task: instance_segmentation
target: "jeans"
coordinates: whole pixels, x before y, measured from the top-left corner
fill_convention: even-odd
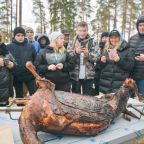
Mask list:
[[[137,88],[138,86],[138,90],[144,97],[144,80],[136,80]]]

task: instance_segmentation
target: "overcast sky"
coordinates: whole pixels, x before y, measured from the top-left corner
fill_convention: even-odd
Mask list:
[[[22,9],[22,15],[23,13],[22,18],[22,24],[28,26],[33,27],[35,30],[36,26],[35,21],[35,17],[33,16],[32,11],[33,7],[32,0],[23,0],[22,3],[23,4]]]
[[[37,26],[37,24],[35,22],[35,18],[33,14],[32,15],[33,5],[32,0],[22,0],[22,5],[23,3],[22,10],[22,25],[30,26],[34,28],[35,30]],[[46,0],[43,0],[44,3],[47,10],[48,5],[47,7],[47,3]],[[95,0],[91,0],[91,2],[93,5],[94,7],[95,3]],[[46,13],[47,15],[47,12]]]

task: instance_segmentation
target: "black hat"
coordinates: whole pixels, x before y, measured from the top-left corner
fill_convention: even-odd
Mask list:
[[[64,35],[70,35],[70,32],[68,30],[64,29],[60,31],[62,32],[61,33]]]
[[[120,37],[120,34],[118,30],[112,30],[109,35],[109,37],[113,36]]]
[[[16,27],[14,30],[13,35],[14,33],[14,38],[16,34],[21,33],[25,36],[26,34],[24,28],[20,27]]]
[[[109,37],[109,32],[104,32],[101,34],[101,38],[104,37]]]

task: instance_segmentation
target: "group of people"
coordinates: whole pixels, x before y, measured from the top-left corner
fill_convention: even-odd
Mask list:
[[[0,34],[0,103],[7,102],[8,98],[13,96],[13,86],[15,89],[17,99],[18,98],[23,98],[24,88],[24,84],[28,90],[30,95],[34,94],[38,88],[36,84],[34,76],[29,72],[25,66],[27,61],[31,61],[34,65],[38,73],[43,77],[47,79],[52,81],[56,86],[56,90],[59,90],[76,93],[80,93],[85,95],[94,96],[100,93],[111,93],[116,91],[122,84],[126,78],[132,78],[136,81],[140,95],[144,99],[144,16],[140,16],[137,21],[136,26],[138,33],[130,38],[130,39],[127,43],[122,37],[119,31],[115,29],[109,32],[103,32],[99,43],[95,41],[95,39],[88,34],[88,25],[86,22],[82,22],[78,23],[76,30],[76,35],[73,40],[69,40],[69,32],[66,30],[52,32],[49,36],[45,35],[40,35],[34,41],[34,32],[32,28],[28,27],[25,29],[21,27],[16,27],[13,32],[13,39],[11,43],[6,46],[2,41],[2,38]]]

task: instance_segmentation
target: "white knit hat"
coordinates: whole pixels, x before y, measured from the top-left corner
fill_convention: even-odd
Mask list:
[[[59,36],[64,35],[60,32],[52,32],[49,36],[50,43],[53,43]]]

